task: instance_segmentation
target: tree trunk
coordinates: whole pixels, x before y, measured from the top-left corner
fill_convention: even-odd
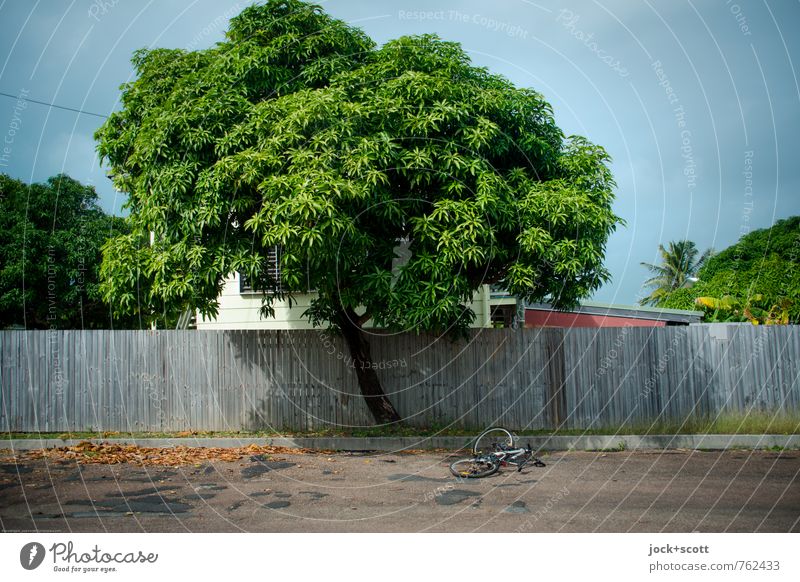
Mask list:
[[[361,391],[367,405],[374,418],[375,422],[379,424],[386,424],[400,422],[401,418],[383,390],[370,354],[370,347],[358,322],[358,316],[353,312],[340,314],[340,326],[344,339],[348,346]]]

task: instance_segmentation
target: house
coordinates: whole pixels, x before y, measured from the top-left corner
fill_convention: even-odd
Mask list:
[[[472,328],[509,327],[613,327],[633,326],[660,327],[668,325],[686,325],[700,322],[703,312],[583,302],[574,310],[567,312],[557,311],[547,304],[523,304],[505,290],[489,285],[483,285],[474,293],[469,306],[476,316],[472,324]],[[262,292],[252,288],[241,274],[235,273],[225,281],[219,300],[219,310],[216,318],[208,319],[196,313],[196,328],[201,330],[254,329],[313,329],[312,325],[303,314],[309,306],[314,296],[313,292],[294,295],[291,307],[288,301],[278,301],[273,304],[275,317],[262,318],[260,314]],[[272,277],[280,286],[279,248],[275,247],[268,257]],[[398,258],[393,263],[393,271],[397,271],[410,256],[407,241],[401,241],[396,250]]]
[[[591,328],[608,327],[658,327],[695,324],[700,323],[704,312],[638,306],[616,305],[584,301],[576,309],[566,312],[554,310],[549,304],[526,304],[524,310],[525,327],[587,327]]]
[[[247,283],[246,279],[237,273],[229,277],[226,281],[219,299],[219,311],[216,319],[206,319],[198,313],[196,317],[196,328],[202,330],[249,329],[313,329],[312,325],[303,315],[315,295],[311,293],[295,295],[291,307],[286,300],[274,303],[275,318],[262,318],[259,311],[261,306],[261,292],[253,290]],[[516,321],[521,322],[521,316],[515,320],[518,310],[516,298],[504,292],[493,291],[489,285],[483,285],[473,296],[472,301],[469,305],[476,315],[472,327],[481,328],[514,325]]]
[[[585,301],[573,310],[565,312],[556,310],[548,304],[522,304],[513,296],[506,292],[484,284],[474,295],[469,305],[476,315],[472,328],[516,327],[524,321],[524,327],[650,327],[697,324],[702,320],[703,312],[623,305],[614,305]],[[206,319],[198,313],[196,317],[196,328],[203,330],[250,329],[313,329],[312,325],[303,315],[313,298],[313,293],[295,295],[291,308],[286,300],[274,303],[275,318],[264,318],[260,317],[261,293],[249,287],[245,279],[236,273],[227,279],[219,299],[219,313],[215,319]]]

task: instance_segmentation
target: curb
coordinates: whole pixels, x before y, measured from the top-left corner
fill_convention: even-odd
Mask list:
[[[85,441],[158,448],[179,446],[229,448],[245,447],[253,444],[324,450],[401,452],[406,450],[435,449],[457,450],[469,448],[474,437],[435,437],[319,437],[217,438],[149,438],[67,439],[12,439],[0,442],[0,449],[19,451],[58,447],[73,446]],[[681,449],[698,450],[763,449],[775,448],[800,449],[800,435],[711,435],[602,435],[580,436],[543,436],[519,437],[518,441],[523,446],[529,442],[535,451],[555,451],[576,450],[591,451],[604,450],[608,451]]]

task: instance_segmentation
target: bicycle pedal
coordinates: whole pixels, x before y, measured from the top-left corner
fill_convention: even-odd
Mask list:
[[[541,461],[537,459],[534,463],[534,466],[539,467],[543,467],[547,466]]]

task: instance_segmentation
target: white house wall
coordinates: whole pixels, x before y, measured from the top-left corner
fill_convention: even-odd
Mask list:
[[[308,308],[313,297],[312,294],[296,295],[291,308],[286,300],[273,303],[275,314],[273,318],[261,318],[259,312],[261,304],[261,293],[240,293],[239,274],[234,274],[226,281],[219,299],[219,313],[215,320],[206,320],[198,313],[197,318],[197,329],[214,330],[237,329],[314,329],[302,313]],[[485,285],[473,296],[473,301],[470,305],[476,315],[472,327],[491,327],[490,314],[490,305],[498,304],[498,301],[490,299],[489,287]]]

